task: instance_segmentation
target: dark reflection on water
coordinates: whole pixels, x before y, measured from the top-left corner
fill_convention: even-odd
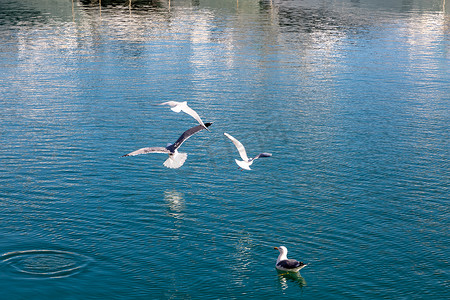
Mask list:
[[[279,285],[283,291],[291,287],[290,286],[290,285],[294,285],[300,287],[301,291],[304,286],[306,286],[306,280],[302,277],[300,273],[286,272],[281,272],[277,270],[278,276]]]
[[[18,253],[16,249],[66,249],[64,253],[20,253],[1,263],[0,286],[3,298],[48,299],[57,293],[69,297],[112,299],[150,298],[314,298],[443,298],[447,292],[448,194],[449,13],[441,1],[169,1],[111,1],[56,1],[31,1],[0,1],[0,229],[2,253]],[[143,155],[128,161],[119,157],[132,149],[174,142],[184,130],[196,124],[193,118],[151,105],[169,100],[186,101],[207,121],[214,122],[210,132],[201,132],[182,146],[189,156],[184,166],[174,171],[163,167],[161,155]],[[272,252],[274,245],[285,244],[300,259],[311,264],[298,275],[273,273],[277,254]],[[234,161],[239,154],[222,132],[227,132],[242,141],[250,154],[269,151],[274,157],[256,162],[250,172],[239,171]],[[19,270],[41,274],[36,277],[65,277],[34,284],[33,276]],[[82,253],[95,262],[86,264],[74,253]]]
[[[94,5],[111,6],[122,6],[131,5],[131,7],[136,8],[158,7],[163,7],[163,6],[168,4],[169,1],[157,0],[133,0],[129,1],[113,0],[104,0],[100,1],[94,0],[80,0],[81,3],[85,5],[89,5],[96,6]]]

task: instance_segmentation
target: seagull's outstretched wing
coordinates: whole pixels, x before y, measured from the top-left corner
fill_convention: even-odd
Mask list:
[[[182,102],[170,101],[162,103],[157,105],[169,105],[171,108],[171,110],[178,113],[178,112],[182,111],[188,114],[193,117],[196,121],[206,129],[209,131],[209,129],[207,128],[198,114],[198,113],[188,106],[186,101]]]
[[[182,102],[172,101],[169,101],[155,105],[168,105],[170,106],[172,111],[179,113],[182,109]]]
[[[193,117],[197,122],[205,128],[207,129],[207,128],[203,122],[198,114],[198,113],[188,106],[186,102],[183,102],[184,105],[182,105],[181,110],[186,113]]]
[[[302,262],[300,262],[294,259],[286,259],[288,260],[283,260],[276,264],[279,266],[285,269],[293,269],[301,267],[306,265]]]
[[[126,154],[121,157],[140,155],[140,154],[155,153],[170,153],[170,152],[167,148],[163,147],[149,147],[145,148],[142,148],[127,154]]]
[[[255,160],[261,157],[270,157],[273,155],[270,153],[261,153],[257,155],[253,160]]]
[[[236,147],[241,157],[244,161],[249,161],[249,159],[246,153],[246,151],[243,145],[236,139],[227,133],[224,133],[224,135],[228,137],[233,143]]]
[[[175,143],[166,147],[170,152],[173,152],[182,145],[183,142],[196,133],[210,126],[213,123],[206,123],[205,126],[199,125],[193,127],[185,131],[178,139]]]

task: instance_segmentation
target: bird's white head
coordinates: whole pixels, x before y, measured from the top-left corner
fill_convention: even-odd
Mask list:
[[[273,248],[279,250],[280,253],[277,260],[277,263],[282,260],[286,260],[287,258],[287,252],[288,252],[286,247],[282,246],[278,246],[280,247],[275,247]]]
[[[288,250],[287,249],[285,246],[281,246],[277,247],[274,247],[274,249],[279,250],[280,254],[288,255],[287,254]]]

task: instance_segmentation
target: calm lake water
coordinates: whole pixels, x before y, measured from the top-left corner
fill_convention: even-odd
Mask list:
[[[249,1],[131,1],[101,1],[103,6],[87,1],[0,1],[0,299],[256,299],[442,299],[450,297],[449,169],[450,79],[450,3],[435,0],[373,1],[369,0]],[[191,117],[154,104],[171,100],[188,102],[206,122],[214,122],[210,132],[200,131],[179,148],[190,156],[180,169],[167,169],[162,165],[167,155],[156,154],[127,157],[120,156],[145,146],[164,146],[175,141],[183,131],[197,124]],[[222,133],[228,132],[245,144],[250,156],[269,151],[274,157],[261,159],[252,164],[252,171],[240,171],[234,161],[239,152]],[[278,245],[286,245],[290,256],[309,264],[298,276],[281,274],[274,269]]]

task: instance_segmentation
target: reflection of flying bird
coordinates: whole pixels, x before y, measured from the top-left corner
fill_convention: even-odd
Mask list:
[[[254,161],[255,160],[261,157],[269,157],[273,155],[269,153],[261,153],[256,156],[253,158],[248,158],[246,151],[243,145],[236,139],[227,133],[223,134],[228,137],[233,143],[236,147],[242,159],[242,161],[240,161],[236,159],[235,160],[239,167],[243,168],[241,169],[251,170],[250,167]]]
[[[169,145],[166,147],[152,147],[142,148],[122,156],[122,157],[127,156],[133,156],[141,154],[154,153],[165,153],[169,154],[169,158],[162,164],[168,168],[178,168],[183,165],[187,158],[187,153],[179,153],[177,149],[190,137],[204,128],[201,124],[191,128],[184,132],[178,139],[174,144]],[[206,123],[205,128],[207,128],[213,123]]]
[[[279,247],[275,247],[273,248],[279,250],[280,253],[277,259],[276,266],[277,269],[283,271],[293,272],[297,272],[301,269],[307,265],[302,262],[300,262],[294,259],[289,259],[287,258],[287,254],[288,250],[285,246],[281,246]]]
[[[187,105],[187,101],[181,102],[171,101],[170,101],[162,103],[156,105],[169,105],[171,108],[171,110],[178,113],[182,111],[188,114],[198,121],[199,124],[209,131],[209,129],[205,125],[201,119],[197,112],[192,109]]]

